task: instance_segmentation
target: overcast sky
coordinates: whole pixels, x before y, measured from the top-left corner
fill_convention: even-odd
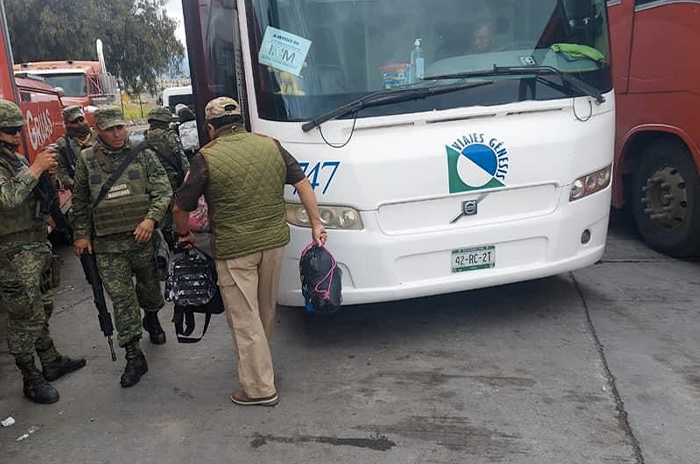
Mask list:
[[[182,5],[181,0],[168,0],[166,7],[169,16],[177,21],[178,21],[178,27],[176,31],[176,36],[182,43],[184,47],[186,43],[184,27],[182,12]]]

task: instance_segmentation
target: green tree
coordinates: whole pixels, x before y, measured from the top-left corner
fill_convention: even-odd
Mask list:
[[[5,4],[14,58],[16,63],[49,60],[96,60],[95,40],[99,38],[103,40],[106,64],[109,71],[122,80],[127,91],[137,93],[143,90],[156,91],[156,82],[158,75],[178,69],[184,56],[184,47],[175,37],[176,21],[166,15],[165,6],[167,0],[5,0]]]

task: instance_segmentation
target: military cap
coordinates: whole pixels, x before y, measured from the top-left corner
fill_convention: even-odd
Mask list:
[[[24,120],[20,108],[11,101],[0,99],[0,128],[19,127],[24,126]]]
[[[66,122],[73,122],[77,119],[81,117],[86,117],[81,107],[76,105],[72,105],[74,106],[69,106],[63,109],[63,117]]]
[[[172,122],[172,116],[169,109],[165,107],[160,106],[156,106],[150,110],[147,115],[147,120],[151,121]]]
[[[120,108],[112,105],[100,106],[95,112],[95,118],[97,127],[101,130],[105,130],[112,127],[125,125],[123,114]]]
[[[240,105],[234,99],[227,97],[219,97],[212,100],[206,105],[205,112],[205,119],[209,121],[215,119],[227,116],[241,115]]]

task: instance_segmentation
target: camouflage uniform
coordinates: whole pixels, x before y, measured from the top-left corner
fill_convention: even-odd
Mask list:
[[[28,172],[28,161],[8,144],[4,142],[0,146],[0,305],[8,313],[7,328],[7,339],[8,347],[23,375],[25,395],[37,403],[48,403],[58,401],[58,393],[41,376],[35,366],[33,357],[35,350],[45,370],[43,374],[47,379],[52,380],[85,366],[85,359],[72,360],[58,353],[49,332],[49,319],[53,311],[52,276],[52,251],[47,239],[47,216],[41,214],[40,197],[36,189],[40,180]],[[19,127],[23,123],[19,109],[12,103],[2,100],[0,104],[0,127]]]
[[[145,244],[136,243],[133,234],[134,228],[127,231],[105,235],[96,234],[92,204],[96,199],[94,192],[94,182],[99,182],[98,188],[105,182],[135,144],[130,141],[121,149],[115,150],[108,147],[98,138],[93,147],[82,152],[77,162],[73,200],[73,226],[75,239],[87,238],[92,240],[100,274],[106,291],[113,303],[119,345],[123,347],[131,342],[140,340],[142,332],[140,307],[149,312],[155,312],[164,306],[164,300],[156,272],[153,241]],[[158,224],[165,214],[172,196],[172,192],[166,173],[151,149],[145,149],[139,154],[112,189],[117,189],[125,176],[132,177],[133,172],[144,172],[150,204],[142,219],[152,219]],[[117,107],[101,107],[96,114],[97,124],[101,129],[123,124],[121,112]],[[136,287],[131,279],[136,276]]]
[[[79,155],[82,150],[91,147],[96,139],[96,135],[91,129],[85,134],[74,134],[67,130],[65,135],[58,139],[57,144],[59,153],[57,158],[58,164],[58,179],[66,189],[73,190],[75,166]],[[79,106],[69,106],[62,111],[66,122],[71,122],[81,117],[86,117]]]
[[[53,309],[53,297],[48,279],[50,271],[52,252],[46,240],[47,222],[46,217],[36,218],[26,225],[26,233],[0,236],[0,287],[2,307],[8,312],[8,349],[16,360],[31,360],[36,349],[42,364],[50,364],[58,355],[49,334],[48,321]],[[37,205],[40,200],[33,192],[39,180],[27,172],[27,164],[23,156],[0,146],[0,213],[4,222],[24,204],[28,204],[31,211],[37,211]]]
[[[186,174],[189,170],[189,162],[177,134],[168,127],[172,117],[169,110],[164,107],[155,107],[149,111],[147,116],[150,126],[145,133],[145,138],[152,150],[156,153],[161,164],[167,173],[172,191],[176,192],[183,182]],[[170,241],[173,237],[172,230],[172,205],[170,205],[166,214],[161,223],[161,229],[166,239]]]

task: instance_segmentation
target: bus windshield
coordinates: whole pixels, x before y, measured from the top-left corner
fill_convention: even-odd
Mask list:
[[[249,38],[258,111],[260,118],[279,121],[305,121],[372,92],[424,86],[454,85],[462,74],[502,67],[547,66],[574,75],[602,92],[611,91],[609,42],[605,0],[247,0]],[[454,108],[463,106],[500,104],[526,100],[540,100],[582,95],[579,91],[552,75],[545,86],[531,74],[488,77],[494,84],[418,100],[372,107],[356,115],[362,117]],[[456,76],[437,80],[433,76]]]

